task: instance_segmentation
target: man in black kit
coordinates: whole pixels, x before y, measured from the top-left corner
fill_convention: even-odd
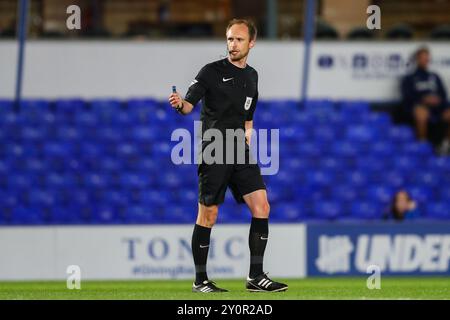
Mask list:
[[[213,140],[204,138],[208,129],[215,129],[223,133],[224,159],[230,151],[239,158],[237,145],[242,141],[245,162],[240,162],[233,158],[230,165],[229,160],[210,163],[200,163],[198,167],[199,187],[199,204],[198,215],[192,238],[192,249],[196,273],[196,278],[192,288],[192,292],[226,292],[227,290],[219,288],[207,278],[206,265],[210,241],[211,230],[217,219],[219,205],[223,203],[227,187],[229,186],[237,203],[246,203],[252,215],[249,237],[250,260],[250,270],[246,285],[247,291],[262,292],[273,292],[286,291],[289,286],[269,279],[263,268],[263,258],[268,238],[268,220],[270,208],[267,198],[266,187],[259,168],[255,161],[250,161],[249,148],[251,133],[253,126],[253,116],[258,98],[258,74],[253,68],[246,64],[248,53],[255,43],[257,30],[251,20],[235,19],[229,22],[226,30],[228,57],[205,65],[191,84],[184,100],[177,92],[170,94],[169,101],[171,106],[183,115],[190,113],[199,100],[203,99],[203,106],[201,112],[202,134],[202,152],[205,153],[206,148]],[[230,129],[243,132],[242,139],[226,137],[226,132]]]

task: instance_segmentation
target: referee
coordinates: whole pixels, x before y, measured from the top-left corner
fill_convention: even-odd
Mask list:
[[[246,284],[247,291],[262,292],[277,292],[287,290],[288,285],[271,280],[263,270],[263,259],[268,237],[268,220],[270,208],[267,198],[266,187],[261,175],[259,166],[250,159],[249,145],[254,114],[258,97],[258,73],[246,63],[249,51],[255,44],[257,29],[251,21],[242,19],[232,19],[226,29],[228,57],[205,65],[191,84],[184,100],[177,92],[170,94],[169,101],[171,106],[183,115],[190,113],[198,102],[203,99],[200,119],[202,123],[202,153],[211,142],[203,135],[207,129],[218,129],[223,135],[225,148],[223,155],[230,151],[229,146],[232,145],[233,151],[240,149],[235,146],[240,142],[245,145],[245,163],[212,162],[212,164],[200,163],[198,167],[199,195],[199,204],[198,215],[192,238],[192,250],[196,273],[196,277],[192,288],[192,292],[226,292],[227,290],[217,287],[214,282],[208,279],[206,266],[210,242],[211,230],[217,219],[219,207],[224,201],[226,191],[229,186],[237,203],[246,203],[252,213],[252,218],[249,235],[250,269]],[[246,131],[241,142],[237,137],[228,142],[225,133],[227,129]]]

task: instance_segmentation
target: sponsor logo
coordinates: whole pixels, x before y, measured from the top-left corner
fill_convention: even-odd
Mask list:
[[[318,66],[325,69],[333,67],[334,61],[333,57],[330,55],[320,55],[318,59]]]
[[[244,107],[245,110],[249,110],[252,102],[253,98],[249,97],[246,97],[246,99]]]
[[[361,234],[353,242],[350,236],[346,235],[332,236],[323,235],[318,238],[318,257],[315,262],[319,271],[329,274],[350,272],[352,264],[356,272],[365,273],[368,266],[373,265],[379,266],[381,272],[446,272],[449,270],[450,250],[450,235],[446,234],[432,234],[424,235],[408,234],[398,235],[376,234],[371,235],[365,234]]]

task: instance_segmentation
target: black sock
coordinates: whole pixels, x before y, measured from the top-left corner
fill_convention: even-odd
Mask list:
[[[255,278],[263,273],[263,261],[264,253],[268,239],[268,219],[252,218],[250,229],[249,237],[250,259],[250,267],[249,278]]]
[[[210,240],[211,228],[204,227],[196,224],[193,231],[192,240],[191,244],[196,273],[196,277],[195,281],[196,285],[197,285],[208,279],[206,269],[206,264],[209,250]]]

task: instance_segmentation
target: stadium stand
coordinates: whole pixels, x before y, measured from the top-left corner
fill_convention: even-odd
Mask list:
[[[165,102],[149,99],[134,99],[127,101],[100,99],[89,101],[70,99],[50,101],[36,99],[22,101],[17,110],[11,101],[1,99],[0,107],[0,224],[100,224],[133,223],[190,223],[195,220],[197,205],[197,186],[196,165],[173,165],[170,159],[171,149],[178,142],[171,142],[170,138],[173,128],[185,128],[193,133],[193,120],[198,118],[198,111],[183,117],[174,113]],[[255,128],[280,128],[280,170],[278,174],[265,177],[268,188],[272,220],[279,222],[310,220],[381,219],[383,212],[396,191],[404,187],[418,203],[422,217],[430,219],[450,219],[450,157],[436,157],[430,144],[417,142],[410,126],[393,124],[389,113],[371,111],[369,104],[362,102],[309,101],[302,107],[298,101],[284,100],[280,101],[261,101],[255,116]],[[245,207],[236,205],[227,191],[227,198],[219,216],[219,222],[227,223],[245,221],[250,219]]]

